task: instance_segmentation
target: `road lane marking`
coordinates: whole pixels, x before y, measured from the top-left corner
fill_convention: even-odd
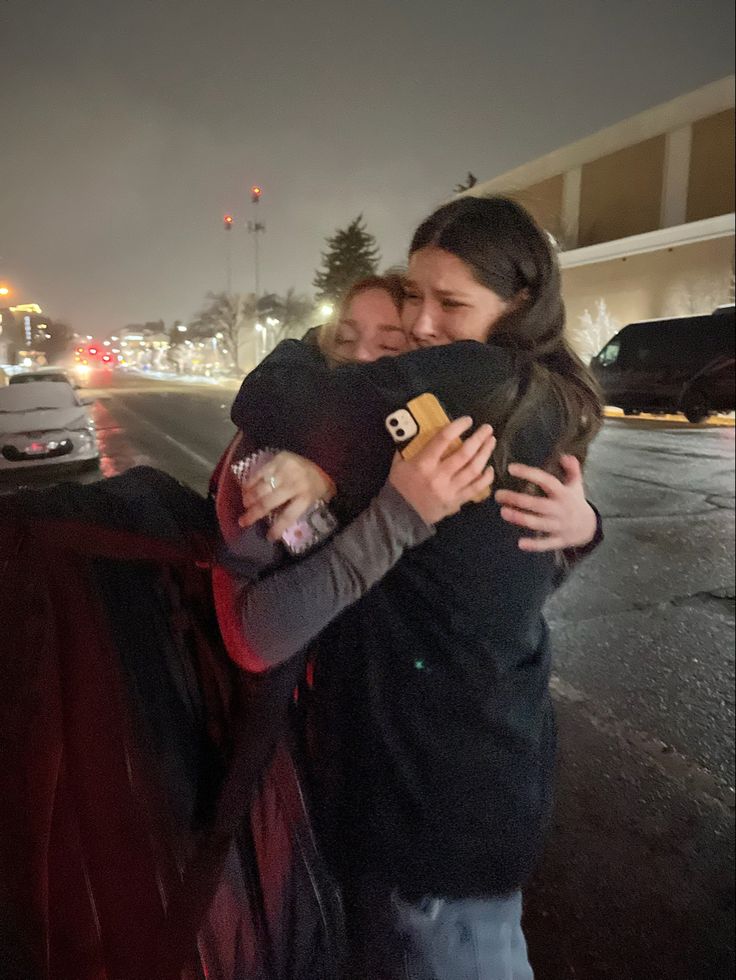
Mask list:
[[[123,413],[127,413],[144,426],[152,430],[160,437],[175,447],[181,452],[188,456],[199,465],[210,473],[212,473],[217,463],[217,460],[213,461],[207,459],[161,429],[149,420],[125,404],[116,406],[118,409],[122,408]],[[115,398],[116,403],[120,401],[120,396]]]

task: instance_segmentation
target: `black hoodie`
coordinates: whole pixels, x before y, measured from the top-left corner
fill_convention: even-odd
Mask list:
[[[535,867],[550,811],[555,745],[553,713],[548,689],[550,650],[542,608],[555,583],[555,556],[520,551],[517,530],[502,520],[492,498],[440,523],[435,536],[406,554],[387,576],[320,635],[316,675],[319,799],[322,828],[342,876],[378,870],[408,898],[431,895],[457,898],[507,894],[520,886]],[[261,446],[273,445],[304,454],[319,463],[336,480],[349,519],[376,493],[388,474],[394,447],[382,423],[387,415],[426,390],[435,393],[451,415],[478,414],[491,389],[510,380],[521,368],[507,351],[472,342],[422,350],[370,364],[327,369],[316,352],[296,342],[286,342],[247,377],[233,407],[233,420]],[[514,460],[540,467],[553,455],[560,413],[551,393],[548,406],[511,449]]]

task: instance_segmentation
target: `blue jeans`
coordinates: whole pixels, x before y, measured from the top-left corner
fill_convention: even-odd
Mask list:
[[[358,963],[353,966],[350,980],[492,980],[534,980],[521,925],[522,901],[520,891],[506,898],[453,900],[426,898],[416,903],[408,903],[395,892],[386,903],[373,891],[369,906],[362,902],[360,911],[353,905],[352,915],[360,914],[361,922],[353,922],[352,937],[358,941]]]

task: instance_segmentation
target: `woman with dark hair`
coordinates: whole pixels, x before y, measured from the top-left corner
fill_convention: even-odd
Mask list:
[[[492,423],[498,442],[493,458],[499,490],[495,499],[463,508],[393,558],[393,566],[356,601],[354,580],[351,604],[320,634],[315,670],[313,727],[317,816],[326,852],[343,887],[355,960],[350,978],[525,980],[532,976],[521,926],[520,889],[536,865],[551,810],[555,741],[553,711],[548,689],[551,656],[542,607],[558,579],[559,506],[552,496],[535,496],[533,486],[566,486],[552,474],[581,464],[601,422],[601,408],[593,382],[566,342],[558,266],[547,238],[520,206],[506,199],[463,198],[440,209],[419,227],[412,243],[402,324],[420,349],[372,364],[323,367],[299,344],[286,344],[247,378],[233,407],[233,418],[256,446],[277,445],[308,457],[335,482],[345,520],[355,518],[379,490],[391,465],[393,446],[382,425],[385,416],[425,390],[434,392],[452,415]],[[281,488],[274,472],[268,467],[245,489],[243,525],[259,520]],[[544,535],[521,546],[514,522]],[[295,652],[280,643],[272,664]],[[359,578],[360,557],[352,554],[354,578]]]
[[[548,239],[522,206],[508,198],[464,198],[440,208],[415,231],[410,250],[411,257],[405,307],[405,323],[418,346],[437,345],[465,339],[480,340],[511,351],[520,369],[519,376],[489,395],[487,412],[504,431],[496,456],[503,468],[509,460],[508,449],[514,438],[543,405],[551,390],[560,408],[563,426],[557,442],[562,451],[584,461],[589,443],[601,424],[600,397],[591,374],[572,350],[565,336],[565,315],[558,262]]]

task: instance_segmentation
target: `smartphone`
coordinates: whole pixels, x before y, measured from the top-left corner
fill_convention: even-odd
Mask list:
[[[425,393],[407,402],[406,408],[402,408],[388,416],[386,420],[386,428],[396,444],[401,455],[406,459],[411,459],[426,446],[429,441],[451,421],[438,399],[432,393]],[[447,455],[459,448],[463,443],[457,438],[448,448]]]
[[[325,503],[319,500],[292,525],[281,534],[281,541],[289,553],[295,556],[303,555],[328,538],[337,528],[337,521]],[[254,474],[277,455],[277,450],[267,449],[256,452],[231,465],[231,471],[242,485]],[[273,523],[275,513],[267,519],[269,523]]]
[[[403,458],[410,459],[420,452],[435,435],[449,424],[451,420],[435,395],[431,393],[425,393],[407,402],[406,408],[402,408],[388,416],[385,422],[386,427]],[[445,457],[462,447],[462,439],[456,438],[448,448]],[[491,491],[490,487],[474,499],[479,503],[489,498]]]
[[[337,520],[323,501],[318,501],[290,527],[284,531],[281,537],[282,543],[293,556],[301,556],[332,535],[337,528]]]

